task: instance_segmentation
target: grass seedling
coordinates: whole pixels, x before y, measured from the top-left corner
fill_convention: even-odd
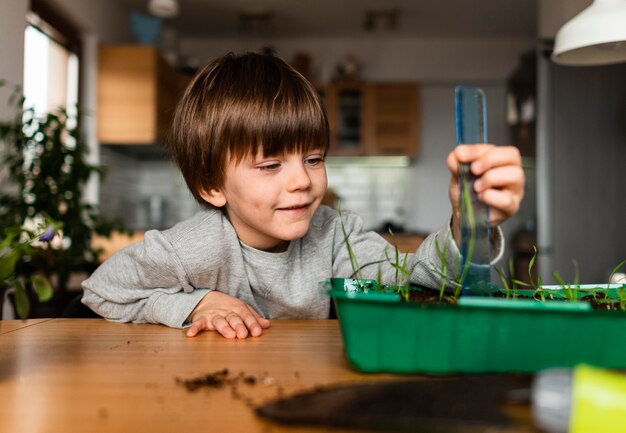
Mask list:
[[[534,281],[532,275],[532,270],[536,260],[537,254],[538,254],[536,246],[533,246],[534,253],[529,263],[528,268],[528,274],[530,285],[534,290],[538,290],[538,286]]]
[[[443,251],[441,248],[437,239],[435,239],[435,243],[436,251],[439,257],[441,264],[442,268],[439,274],[440,275],[439,296],[439,301],[443,300],[445,289],[445,284],[448,278],[447,275],[447,251],[449,240],[449,232],[444,241],[444,246]]]
[[[569,301],[574,302],[578,301],[579,272],[579,268],[577,260],[573,260],[573,264],[575,269],[575,275],[573,284],[567,284],[558,272],[553,272],[553,276],[556,282],[563,287],[563,292],[565,296]]]
[[[467,249],[463,258],[463,268],[458,282],[463,286],[463,284],[468,275],[475,245],[476,229],[476,224],[469,182],[464,176],[463,178],[461,186],[462,187],[461,200],[461,218],[466,220],[470,232],[467,244]],[[466,169],[469,173],[469,166],[464,166],[462,165],[460,169]]]
[[[576,292],[576,289],[572,287],[572,285],[566,283],[557,271],[553,272],[553,276],[556,282],[563,287],[563,292],[565,296],[569,301],[574,302],[578,300]]]
[[[618,290],[619,299],[620,305],[620,310],[626,310],[626,280]],[[609,285],[613,280],[613,278],[618,271],[626,264],[626,259],[624,259],[613,268],[609,277],[609,282],[606,287],[609,287]]]
[[[513,294],[513,298],[516,299],[517,297],[517,292],[518,282],[515,277],[514,262],[512,257],[509,257],[508,266],[509,271],[509,275],[511,279],[511,287]]]
[[[340,206],[338,206],[338,212],[339,214],[341,227],[344,239],[353,271],[353,276],[360,281],[363,280],[363,277],[360,266],[358,264],[357,258],[355,253],[352,247],[347,233],[343,222],[343,218]],[[361,288],[365,288],[362,285]]]
[[[410,283],[410,273],[406,267],[408,259],[408,252],[404,254],[402,260],[393,231],[389,228],[389,233],[393,242],[395,254],[394,255],[394,260],[392,261],[388,254],[388,249],[384,251],[386,259],[395,270],[395,284],[398,288],[399,292],[405,301],[408,301],[409,297]]]
[[[504,273],[504,271],[497,267],[494,267],[495,270],[502,284],[505,294],[506,299],[509,299],[510,297],[511,292],[509,286],[506,276]]]
[[[530,284],[516,278],[513,257],[509,257],[508,264],[508,279],[503,268],[494,267],[502,284],[502,288],[504,289],[506,298],[509,299],[509,298],[516,299],[518,298],[518,288],[519,286],[532,288],[536,290],[538,289]],[[529,273],[533,272],[532,271],[532,264],[529,268]],[[534,257],[530,260],[534,265]],[[536,250],[535,253],[536,256]],[[531,279],[532,282],[532,276]]]

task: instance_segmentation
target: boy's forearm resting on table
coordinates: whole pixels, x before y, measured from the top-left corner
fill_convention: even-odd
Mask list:
[[[160,233],[153,231],[146,234],[146,240],[118,252],[106,261],[83,283],[84,295],[82,301],[98,314],[112,321],[144,323],[159,323],[174,327],[183,327],[187,318],[209,289],[200,288],[195,289],[186,283],[185,274],[174,254],[171,253],[171,247]]]
[[[210,290],[206,289],[197,289],[190,293],[181,292],[173,293],[168,293],[155,289],[146,289],[145,297],[128,302],[122,302],[106,299],[98,294],[96,290],[91,290],[88,285],[83,285],[84,289],[83,302],[100,315],[108,320],[120,322],[148,323],[163,324],[170,327],[181,328],[189,325],[187,319],[195,307]]]

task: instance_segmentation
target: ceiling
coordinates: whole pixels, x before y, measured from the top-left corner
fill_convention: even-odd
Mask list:
[[[179,0],[180,12],[177,17],[165,20],[167,24],[173,26],[180,37],[237,37],[253,35],[272,37],[357,37],[373,33],[428,37],[536,37],[537,0],[314,0]],[[363,28],[368,10],[374,13],[397,11],[396,26],[394,30],[381,30],[386,24],[385,17],[374,15],[372,25],[379,30],[367,31]],[[127,8],[146,13],[148,0],[115,0]],[[240,18],[241,13],[254,18],[246,25]],[[267,21],[253,19],[269,12],[271,18]]]

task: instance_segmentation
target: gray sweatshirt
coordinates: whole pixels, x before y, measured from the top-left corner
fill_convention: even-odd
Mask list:
[[[221,211],[206,209],[165,231],[147,231],[144,240],[119,251],[102,264],[82,285],[84,290],[83,303],[108,320],[122,322],[159,323],[174,327],[183,327],[197,304],[210,290],[217,290],[243,300],[268,319],[321,319],[329,316],[330,298],[319,287],[319,283],[331,277],[351,277],[353,272],[338,213],[329,207],[321,206],[313,217],[308,233],[302,238],[291,242],[285,252],[271,253],[254,249],[239,241],[232,225]],[[364,230],[362,220],[352,212],[344,211],[341,216],[364,278],[375,279],[380,269],[384,284],[395,283],[395,271],[385,258],[385,248],[390,258],[394,256],[394,248],[377,233]],[[442,250],[446,241],[449,275],[457,275],[459,260],[459,252],[447,226],[430,235],[415,253],[409,255],[408,264],[413,284],[435,288],[439,287],[441,263],[435,245],[436,238]],[[495,256],[501,255],[501,233],[494,248]]]

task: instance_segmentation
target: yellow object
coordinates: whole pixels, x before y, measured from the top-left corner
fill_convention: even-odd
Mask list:
[[[570,433],[626,433],[626,375],[585,365],[580,365],[575,368],[574,373],[571,417],[570,422]]]

